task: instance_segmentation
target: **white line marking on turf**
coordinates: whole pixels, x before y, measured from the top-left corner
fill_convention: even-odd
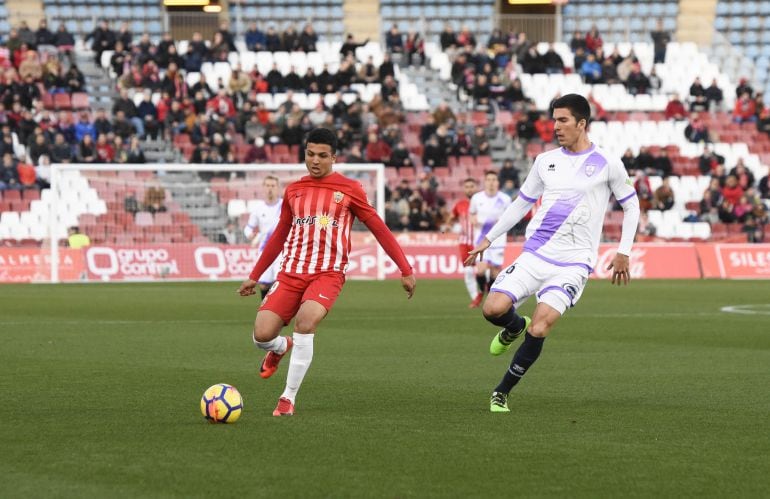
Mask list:
[[[770,304],[746,304],[742,305],[727,306],[720,308],[721,312],[740,314],[747,315],[770,315]]]
[[[241,319],[221,319],[137,320],[127,319],[123,320],[99,319],[90,320],[84,319],[78,320],[68,319],[58,320],[54,319],[36,320],[0,320],[0,325],[9,326],[21,326],[43,324],[77,325],[81,324],[114,325],[150,324],[154,325],[173,324],[243,324],[247,325],[253,323],[253,319],[247,318]],[[672,317],[696,317],[719,316],[727,310],[709,312],[705,311],[693,312],[658,312],[587,314],[574,313],[566,317],[589,319],[604,318],[621,318]],[[458,315],[448,316],[444,313],[434,315],[409,316],[404,320],[429,320],[434,321],[438,319],[459,319],[468,318],[481,320],[481,316]],[[351,321],[360,322],[364,319],[360,316],[331,317],[324,322],[344,322]],[[394,319],[392,315],[367,315],[365,319],[374,320]],[[756,312],[742,312],[734,312],[748,314]],[[770,314],[770,309],[762,314]]]

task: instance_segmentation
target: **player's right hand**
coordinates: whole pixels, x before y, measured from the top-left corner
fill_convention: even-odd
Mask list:
[[[256,294],[255,287],[256,289],[257,282],[251,279],[247,279],[239,286],[238,293],[242,296],[248,296]]]
[[[413,273],[412,275],[401,277],[402,286],[408,295],[408,299],[412,299],[416,285],[416,279]]]
[[[491,245],[490,241],[484,238],[481,243],[470,251],[468,254],[469,256],[465,259],[464,264],[466,266],[470,266],[475,264],[476,259],[477,255],[483,258],[483,252]]]

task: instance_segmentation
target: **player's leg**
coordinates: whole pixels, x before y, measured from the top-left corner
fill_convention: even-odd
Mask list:
[[[568,308],[574,305],[580,297],[587,279],[587,271],[580,268],[563,269],[547,264],[541,264],[546,276],[537,294],[538,304],[533,315],[531,324],[527,329],[522,343],[515,353],[510,365],[503,378],[493,392],[491,408],[493,412],[507,412],[507,404],[503,404],[504,410],[494,401],[502,399],[504,403],[509,393],[540,356],[545,339],[555,324]]]
[[[470,307],[471,308],[475,308],[473,304],[478,299],[477,307],[481,302],[484,295],[480,296],[480,292],[476,280],[476,274],[474,265],[467,265],[463,267],[463,277],[465,286],[472,301]],[[472,245],[464,244],[459,244],[459,251],[460,261],[463,262],[468,256],[469,251],[472,249]]]
[[[516,308],[538,289],[540,282],[536,274],[536,268],[530,260],[529,255],[524,254],[515,262],[499,273],[491,287],[489,295],[483,309],[484,316],[490,322],[502,328],[492,340],[490,346],[490,354],[499,355],[507,351],[512,343],[525,332],[530,322],[530,318],[516,314]]]
[[[344,275],[335,273],[329,273],[315,277],[303,294],[303,301],[295,318],[293,338],[294,346],[290,360],[285,389],[273,414],[277,416],[286,415],[292,415],[297,394],[312,361],[314,346],[314,336],[318,326],[331,309],[344,284]]]
[[[507,395],[540,356],[545,338],[553,326],[561,316],[562,312],[545,303],[541,302],[536,307],[531,324],[524,335],[524,340],[515,353],[508,369],[500,382],[494,390],[494,393]]]
[[[299,308],[303,289],[295,286],[289,278],[283,276],[273,284],[263,300],[256,318],[253,337],[256,346],[268,352],[260,365],[260,376],[267,379],[275,373],[282,358],[293,346],[292,338],[284,336],[279,336],[280,330],[288,324]]]
[[[479,261],[476,266],[476,280],[479,290],[482,295],[488,291],[488,287],[487,272],[489,267],[486,261]]]

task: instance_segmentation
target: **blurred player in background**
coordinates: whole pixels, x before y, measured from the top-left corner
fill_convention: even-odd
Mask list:
[[[293,415],[297,393],[312,360],[314,335],[318,326],[332,307],[342,289],[351,245],[351,226],[357,217],[372,233],[388,255],[395,262],[402,274],[401,284],[410,299],[416,285],[413,271],[395,238],[369,202],[361,184],[332,170],[337,150],[337,135],[328,129],[316,128],[306,136],[305,162],[309,175],[287,186],[282,203],[279,222],[248,279],[243,282],[238,291],[241,296],[253,295],[259,278],[283,249],[284,253],[277,279],[260,306],[255,322],[253,338],[257,347],[268,352],[260,365],[260,377],[267,378],[274,374],[282,357],[293,348],[285,388],[273,412],[273,416]],[[293,337],[279,336],[281,329],[295,317]]]
[[[283,199],[279,197],[279,178],[269,175],[263,181],[265,200],[257,200],[254,208],[243,231],[244,235],[253,247],[257,247],[261,255],[264,250],[267,241],[274,231],[279,219]],[[257,280],[263,300],[276,278],[280,264],[280,255]]]
[[[565,311],[577,303],[598,258],[598,250],[605,214],[612,194],[624,209],[621,238],[617,252],[607,269],[613,269],[612,284],[629,284],[629,258],[639,219],[639,202],[634,188],[619,157],[614,157],[590,142],[586,130],[590,117],[589,102],[578,94],[569,94],[555,100],[552,109],[556,137],[562,147],[538,155],[516,199],[477,247],[472,250],[466,263],[471,263],[491,246],[493,240],[505,234],[529,212],[533,204],[542,196],[542,205],[528,225],[522,254],[496,280],[483,307],[484,316],[489,322],[503,328],[492,340],[489,353],[499,355],[507,351],[515,339],[524,332],[524,341],[517,350],[501,382],[494,388],[490,402],[490,412],[509,412],[507,401],[509,393],[540,355],[546,336]],[[517,315],[515,309],[534,293],[537,303],[532,319]]]
[[[473,195],[470,201],[469,212],[471,218],[475,225],[475,237],[474,244],[478,245],[484,240],[490,230],[500,218],[512,200],[507,194],[499,191],[499,181],[497,173],[492,171],[486,171],[484,177],[484,190]],[[476,266],[476,280],[478,285],[479,293],[473,301],[470,307],[478,307],[489,288],[489,284],[495,280],[501,269],[507,238],[505,233],[493,240]]]
[[[467,178],[463,182],[464,199],[458,200],[453,208],[450,224],[456,224],[459,235],[458,242],[461,262],[467,258],[468,254],[473,248],[475,242],[474,233],[474,224],[472,219],[469,215],[470,200],[477,189],[477,183],[475,179],[471,178]],[[464,265],[464,283],[472,301],[468,308],[475,308],[480,305],[483,295],[479,290],[476,278],[475,265]]]

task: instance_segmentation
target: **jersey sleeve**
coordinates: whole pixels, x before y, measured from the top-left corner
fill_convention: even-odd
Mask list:
[[[453,208],[452,211],[452,215],[453,219],[456,219],[460,217],[460,213],[458,208],[459,206],[459,201],[455,203]]]
[[[621,161],[617,160],[610,163],[609,174],[609,182],[610,188],[616,199],[621,205],[636,195],[633,182],[629,177]]]
[[[519,197],[528,202],[533,203],[537,201],[543,193],[545,186],[540,175],[540,170],[539,166],[540,162],[539,156],[535,161],[531,169],[519,191]]]
[[[376,210],[369,204],[368,199],[363,187],[360,183],[355,182],[351,184],[348,193],[351,199],[349,207],[351,211],[363,224],[373,216],[377,216]]]
[[[247,239],[251,239],[253,235],[258,227],[259,217],[259,205],[251,212],[248,220],[246,225],[243,230],[244,235]]]

